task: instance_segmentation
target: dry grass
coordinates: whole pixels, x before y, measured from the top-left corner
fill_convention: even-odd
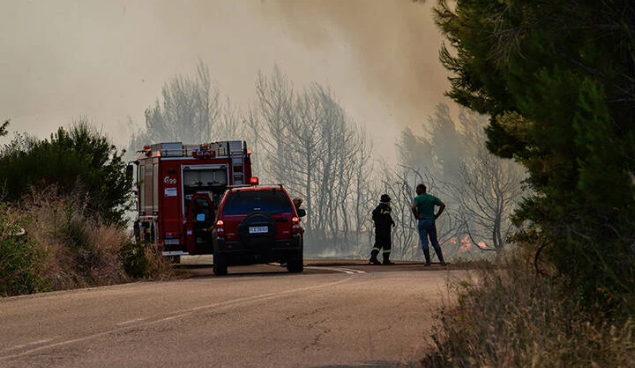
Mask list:
[[[30,242],[39,249],[42,256],[38,261],[39,267],[38,274],[48,282],[52,290],[61,290],[126,283],[138,278],[153,279],[163,279],[171,277],[173,271],[161,255],[152,251],[152,247],[139,247],[134,245],[132,237],[124,229],[103,223],[87,213],[85,204],[89,199],[75,196],[63,197],[56,196],[53,189],[37,193],[33,193],[24,200],[20,207],[12,207],[9,214],[10,218],[28,218],[25,226]],[[140,248],[140,254],[136,254],[134,260],[143,264],[143,268],[131,274],[125,263],[131,259],[123,256],[123,249]]]
[[[537,276],[528,262],[517,256],[500,263],[497,267],[482,265],[465,279],[452,285],[458,298],[458,304],[449,304],[440,310],[438,316],[440,324],[432,337],[437,349],[420,362],[422,367],[635,367],[635,344],[633,320],[625,317],[622,322],[606,321],[600,316],[579,308],[574,295],[553,280]]]

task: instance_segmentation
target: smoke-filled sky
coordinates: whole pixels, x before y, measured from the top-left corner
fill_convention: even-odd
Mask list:
[[[392,157],[398,132],[406,125],[418,129],[439,102],[450,103],[442,94],[448,87],[447,74],[437,59],[442,39],[432,20],[431,4],[416,4],[407,0],[97,0],[1,0],[0,5],[0,120],[11,119],[10,132],[25,132],[44,138],[58,128],[84,116],[118,144],[125,145],[131,132],[128,121],[143,125],[143,111],[160,97],[163,84],[176,75],[193,75],[199,60],[206,64],[222,95],[228,97],[232,103],[246,106],[254,100],[256,75],[259,70],[269,76],[276,63],[297,88],[313,81],[330,86],[352,119],[366,126],[375,141],[375,147]]]

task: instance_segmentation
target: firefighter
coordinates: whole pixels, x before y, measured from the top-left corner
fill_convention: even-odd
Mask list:
[[[391,245],[391,228],[396,225],[391,216],[390,198],[388,194],[383,194],[380,199],[380,204],[372,211],[372,217],[375,227],[375,243],[371,253],[369,264],[378,265],[394,265],[394,263],[390,261]],[[377,256],[382,248],[383,263],[378,260]]]
[[[303,199],[299,197],[295,197],[292,201],[294,206],[296,209],[296,211],[299,210],[303,202]],[[305,231],[304,227],[302,226],[300,221],[299,219],[298,225],[300,234],[302,235]]]

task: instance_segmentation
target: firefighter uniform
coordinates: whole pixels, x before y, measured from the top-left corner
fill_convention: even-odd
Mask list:
[[[390,198],[387,194],[381,195],[380,204],[372,211],[372,217],[375,227],[375,243],[371,253],[370,264],[383,264],[376,258],[382,248],[383,262],[384,265],[390,265],[395,264],[390,261],[391,245],[391,228],[396,225],[391,216]]]

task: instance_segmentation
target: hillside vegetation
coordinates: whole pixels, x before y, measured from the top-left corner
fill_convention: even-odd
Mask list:
[[[171,270],[160,255],[153,251],[155,247],[136,244],[126,228],[124,214],[130,198],[130,180],[126,178],[121,156],[105,137],[96,132],[83,120],[67,130],[62,128],[49,139],[42,141],[27,137],[19,136],[3,149],[0,159],[0,177],[5,178],[0,195],[0,265],[0,296],[7,296],[121,283],[141,278],[160,278],[170,276]]]

